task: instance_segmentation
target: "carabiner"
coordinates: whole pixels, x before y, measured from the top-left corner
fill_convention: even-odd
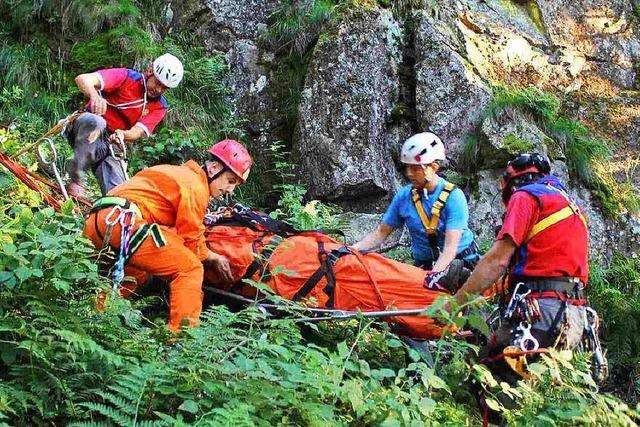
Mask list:
[[[107,215],[105,219],[105,222],[107,226],[113,226],[117,224],[120,220],[123,212],[123,210],[120,206],[116,205],[115,205]]]

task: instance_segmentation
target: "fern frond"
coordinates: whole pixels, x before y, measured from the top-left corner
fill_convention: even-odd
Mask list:
[[[102,403],[87,402],[79,403],[79,406],[83,406],[104,416],[118,425],[123,426],[130,425],[134,424],[134,420],[124,412],[120,410],[106,405]]]

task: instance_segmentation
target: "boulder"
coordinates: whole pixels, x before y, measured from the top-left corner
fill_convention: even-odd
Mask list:
[[[318,40],[308,70],[299,110],[298,136],[294,149],[299,162],[299,175],[308,188],[310,197],[341,203],[347,202],[351,208],[357,207],[356,200],[365,201],[371,209],[386,205],[388,198],[384,199],[395,186],[396,174],[387,137],[387,123],[398,96],[398,65],[401,59],[401,31],[391,12],[377,9],[358,9],[346,13]]]
[[[344,224],[346,239],[347,244],[351,245],[357,242],[363,238],[369,233],[375,230],[380,225],[383,215],[374,214],[350,213],[337,214],[336,219],[340,224]],[[380,250],[384,251],[397,246],[410,246],[410,240],[408,232],[405,226],[403,228],[394,230],[392,233],[381,246]]]
[[[484,119],[481,128],[483,145],[481,150],[482,168],[498,168],[502,167],[517,154],[525,152],[536,152],[548,154],[548,149],[546,143],[549,137],[537,126],[534,119],[516,108],[508,107]],[[559,153],[554,153],[557,158]]]
[[[416,54],[416,118],[420,129],[435,132],[443,141],[447,149],[448,156],[455,160],[459,158],[466,135],[473,132],[480,122],[481,114],[491,100],[491,90],[474,71],[472,65],[455,50],[456,47],[450,33],[429,15],[424,12],[418,15],[419,23],[417,27],[415,44]]]
[[[174,25],[180,29],[192,31],[201,36],[210,51],[228,52],[238,40],[257,40],[262,33],[267,29],[267,22],[270,15],[282,4],[284,0],[245,0],[241,1],[225,0],[185,0],[172,5],[174,12]]]
[[[541,15],[552,45],[575,50],[584,56],[587,60],[589,68],[587,75],[596,75],[609,81],[619,87],[629,89],[634,87],[636,79],[634,63],[640,56],[640,40],[634,32],[634,13],[632,1],[626,0],[577,0],[569,3],[549,0],[537,0]]]

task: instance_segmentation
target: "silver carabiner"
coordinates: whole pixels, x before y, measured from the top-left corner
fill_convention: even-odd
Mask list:
[[[519,346],[522,351],[534,351],[538,350],[539,346],[539,342],[531,333],[531,325],[527,322],[521,322],[517,328],[521,333],[521,335],[517,341],[518,341]]]
[[[69,197],[65,185],[61,177],[57,167],[57,161],[58,157],[54,142],[51,138],[46,137],[42,139],[43,143],[47,143],[51,151],[51,159],[49,162],[41,149],[42,143],[38,144],[36,153],[38,158],[42,165],[52,170],[55,178],[59,186],[64,199],[68,201]]]
[[[123,228],[126,227],[132,227],[135,225],[136,213],[134,210],[128,209],[124,209],[122,210],[122,214],[120,217],[120,224]],[[127,225],[127,216],[129,218],[129,222]]]

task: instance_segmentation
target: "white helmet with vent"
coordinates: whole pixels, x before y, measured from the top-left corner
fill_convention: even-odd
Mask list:
[[[157,79],[165,86],[169,88],[174,88],[178,86],[183,77],[184,69],[181,61],[172,54],[166,53],[155,59],[153,63],[153,72]]]
[[[412,136],[404,142],[401,152],[401,162],[405,164],[414,165],[423,165],[446,160],[444,145],[438,136],[430,132],[424,132]]]

